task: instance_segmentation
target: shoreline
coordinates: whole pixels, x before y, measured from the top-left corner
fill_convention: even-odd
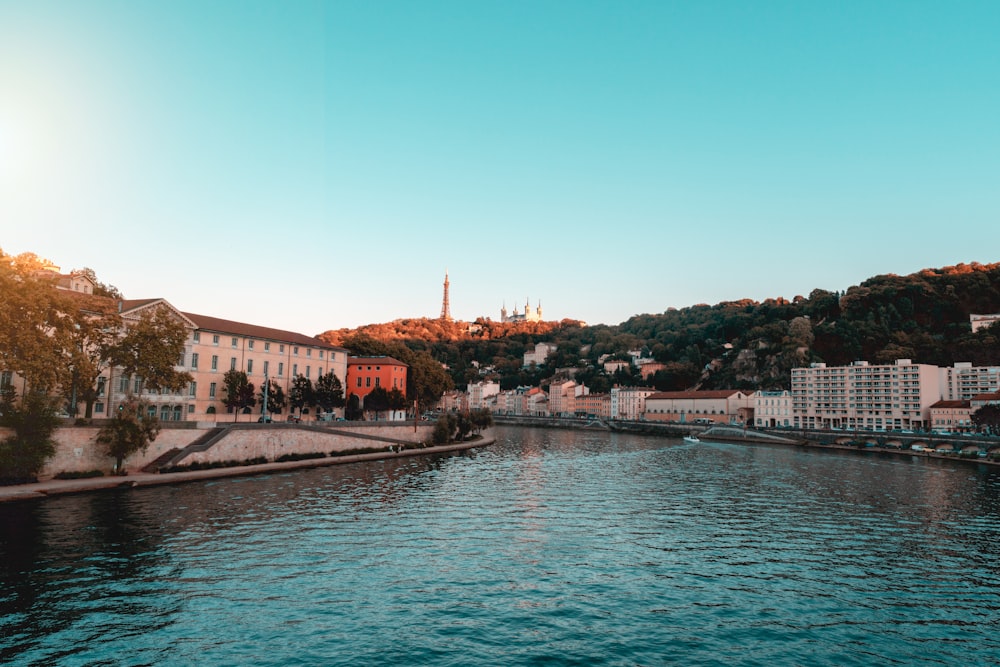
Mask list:
[[[78,479],[52,479],[40,482],[0,487],[0,503],[43,499],[49,497],[115,489],[142,488],[213,479],[259,475],[279,471],[330,466],[389,459],[462,451],[488,446],[495,443],[495,437],[489,436],[477,440],[438,446],[390,451],[258,464],[167,473],[137,473],[120,476],[109,476]]]

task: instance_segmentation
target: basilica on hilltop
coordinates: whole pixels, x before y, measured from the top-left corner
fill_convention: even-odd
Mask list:
[[[529,301],[526,299],[523,313],[519,313],[516,305],[512,314],[508,314],[505,303],[501,309],[501,322],[539,322],[543,321],[542,316],[542,308],[539,300],[537,308],[532,312]]]

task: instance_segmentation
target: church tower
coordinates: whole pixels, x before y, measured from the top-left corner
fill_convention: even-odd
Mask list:
[[[449,297],[449,286],[450,286],[447,269],[443,286],[443,299],[440,319],[447,321],[451,321],[452,319],[450,312]]]

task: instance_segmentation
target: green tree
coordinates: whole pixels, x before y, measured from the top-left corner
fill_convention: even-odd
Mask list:
[[[310,379],[302,375],[297,375],[293,380],[289,393],[289,400],[292,410],[299,410],[300,415],[308,411],[309,407],[315,404],[313,384]]]
[[[314,390],[314,395],[315,403],[322,412],[330,412],[335,408],[344,407],[345,403],[343,388],[341,382],[332,371],[324,375],[320,375],[317,379]]]
[[[389,394],[384,387],[378,386],[364,397],[364,408],[366,412],[371,412],[375,413],[375,420],[378,421],[380,414],[390,408]]]
[[[150,443],[155,440],[160,431],[160,423],[150,404],[144,401],[131,400],[126,404],[119,406],[118,413],[98,433],[96,441],[106,447],[106,452],[116,460],[115,469],[117,474],[126,474],[123,463],[125,458],[137,452],[144,452]]]
[[[184,350],[188,334],[185,324],[174,317],[165,306],[143,311],[138,321],[128,324],[124,335],[111,345],[107,355],[113,365],[119,367],[126,376],[130,377],[134,375],[140,378],[140,395],[143,390],[158,391],[163,389],[179,393],[193,378],[189,373],[176,370]]]
[[[1000,405],[990,404],[982,406],[971,415],[971,420],[979,429],[992,434],[996,434],[1000,433]]]
[[[254,394],[255,389],[253,384],[249,382],[247,374],[242,371],[231,369],[223,375],[223,388],[225,395],[223,402],[227,408],[235,413],[234,421],[238,421],[239,414],[247,409],[256,406]]]
[[[286,401],[284,390],[279,384],[272,379],[267,380],[267,412],[270,414],[280,414],[285,407]],[[264,402],[264,387],[262,385],[259,396],[262,407]]]
[[[494,421],[492,416],[488,409],[471,410],[469,417],[473,428],[474,433],[478,434],[483,430],[494,425]]]
[[[394,387],[389,391],[387,395],[388,409],[395,411],[405,411],[409,407],[409,403],[404,393],[398,388]]]
[[[432,431],[431,438],[432,444],[439,445],[447,444],[451,441],[456,429],[457,421],[455,416],[451,414],[444,414],[439,416]]]
[[[13,430],[13,434],[0,441],[0,484],[16,484],[36,481],[37,475],[47,461],[55,452],[54,432],[59,422],[50,397],[41,392],[29,392],[18,404],[14,403],[12,394],[8,392],[4,397],[2,423]]]

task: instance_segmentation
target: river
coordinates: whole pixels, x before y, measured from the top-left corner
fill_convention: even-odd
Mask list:
[[[995,665],[1000,651],[1000,475],[996,470],[949,462],[771,446],[734,445],[599,432],[497,427],[497,444],[482,450],[193,483],[0,504],[0,665],[885,665]]]

